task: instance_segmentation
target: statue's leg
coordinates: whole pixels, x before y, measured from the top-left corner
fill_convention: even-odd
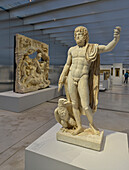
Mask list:
[[[61,119],[61,124],[63,127],[64,128],[68,128],[68,123],[66,121],[62,120]]]
[[[82,107],[85,111],[87,117],[90,124],[93,124],[93,114],[91,109],[89,105],[89,92],[88,79],[88,75],[83,75],[80,80],[78,84],[78,90],[81,102]]]
[[[89,105],[89,92],[88,79],[88,75],[83,75],[80,80],[78,84],[78,90],[81,102],[81,104],[83,108],[85,111],[85,113],[87,117],[89,122],[89,126],[91,127],[95,134],[98,134],[99,133],[98,129],[94,126],[93,121],[93,113]]]
[[[77,87],[74,83],[74,81],[71,75],[71,73],[69,73],[68,80],[68,89],[70,97],[72,102],[72,106],[74,117],[76,121],[77,125],[77,129],[73,132],[73,136],[74,135],[78,134],[83,131],[82,125],[81,122],[80,113],[78,105],[79,96],[78,95]]]

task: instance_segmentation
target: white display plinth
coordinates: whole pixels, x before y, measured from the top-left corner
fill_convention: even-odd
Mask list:
[[[121,63],[114,63],[113,66],[113,85],[122,85],[123,83],[123,64]],[[116,69],[119,69],[119,75],[116,75]]]
[[[99,87],[99,91],[105,91],[106,89],[104,87],[100,86]]]
[[[28,147],[26,148],[25,153],[25,170],[129,170],[129,158],[128,149],[127,134],[112,131],[104,130],[105,139],[103,148],[100,152],[92,150],[62,142],[56,140],[56,134],[59,130],[61,126],[58,123]]]
[[[40,90],[38,90],[36,91],[23,94],[12,92],[14,91],[9,91],[0,93],[0,109],[7,110],[15,112],[20,112],[42,103],[48,101],[61,95],[62,95],[62,91],[58,93],[58,87],[56,86],[48,86],[50,87]]]

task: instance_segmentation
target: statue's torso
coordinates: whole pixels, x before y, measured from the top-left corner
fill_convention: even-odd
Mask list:
[[[80,79],[83,75],[88,75],[89,71],[90,64],[86,59],[86,47],[78,48],[80,47],[76,46],[71,49],[72,63],[70,69],[73,79],[74,78]]]

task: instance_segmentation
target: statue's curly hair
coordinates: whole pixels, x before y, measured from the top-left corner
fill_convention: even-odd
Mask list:
[[[74,38],[76,41],[76,32],[83,32],[84,37],[87,43],[89,40],[89,34],[87,28],[83,26],[79,26],[75,28],[74,34]]]

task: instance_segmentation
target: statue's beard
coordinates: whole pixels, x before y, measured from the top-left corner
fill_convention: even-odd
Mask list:
[[[84,39],[82,40],[83,39],[79,40],[81,39],[76,39],[76,42],[78,46],[83,46],[87,43],[86,42]]]

